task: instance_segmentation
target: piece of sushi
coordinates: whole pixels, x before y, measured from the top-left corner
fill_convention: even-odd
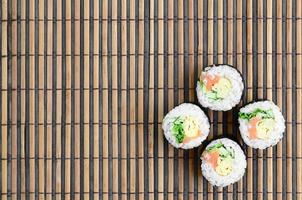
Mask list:
[[[202,154],[201,158],[202,162],[201,167],[203,176],[214,186],[224,187],[234,183],[240,180],[243,176],[247,165],[246,160],[244,153],[239,145],[235,142],[231,140],[226,138],[221,138],[223,139],[218,139],[213,141],[207,146]]]
[[[200,104],[204,107],[210,108],[210,109],[218,111],[226,111],[231,109],[240,102],[242,94],[244,89],[244,85],[240,73],[234,68],[228,65],[213,65],[215,66],[205,68],[205,69],[201,74],[196,87],[197,97]]]
[[[207,117],[203,111],[197,106],[193,104],[189,103],[184,103],[178,106],[173,109],[164,117],[162,127],[164,134],[166,138],[174,147],[179,148],[188,149],[193,148],[198,146],[205,140],[208,135],[210,130],[210,126],[209,121]]]
[[[283,132],[285,131],[285,121],[283,116],[278,106],[276,106],[273,102],[269,101],[259,101],[257,102],[248,104],[240,109],[238,121],[239,121],[239,128],[242,138],[247,145],[253,148],[264,149],[277,144],[281,140],[283,136]]]

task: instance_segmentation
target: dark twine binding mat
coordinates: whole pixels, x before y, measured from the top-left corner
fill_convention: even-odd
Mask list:
[[[87,0],[67,1],[45,0],[1,0],[0,5],[0,138],[0,199],[49,199],[55,197],[59,199],[215,199],[302,199],[302,137],[301,133],[302,111],[302,1],[296,0],[236,0]],[[213,112],[205,109],[211,121],[211,133],[207,141],[222,135],[236,139],[242,145],[247,157],[248,166],[244,179],[224,189],[213,187],[202,177],[199,159],[203,146],[189,151],[178,150],[169,145],[163,137],[161,126],[162,118],[171,108],[183,102],[197,102],[194,88],[201,69],[216,63],[226,63],[234,66],[242,73],[246,87],[242,101],[238,107],[228,112]],[[243,144],[238,131],[237,116],[239,106],[258,99],[271,99],[280,107],[286,119],[286,132],[283,139],[277,146],[264,150],[254,150]]]

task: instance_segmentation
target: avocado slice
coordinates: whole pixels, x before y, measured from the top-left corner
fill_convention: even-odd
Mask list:
[[[199,129],[198,120],[191,116],[185,116],[183,117],[177,117],[173,122],[172,131],[174,136],[175,136],[177,143],[182,143],[185,137],[194,137],[198,135]]]
[[[184,119],[183,127],[185,135],[188,137],[193,137],[197,136],[199,129],[198,123],[196,119],[190,116],[186,116]]]
[[[257,123],[256,127],[257,131],[257,137],[261,139],[267,139],[269,138],[271,133],[274,128],[275,124],[275,121],[273,119],[267,118],[268,119],[263,119]]]
[[[222,77],[217,84],[214,85],[212,89],[214,92],[215,90],[217,94],[217,98],[222,99],[226,97],[229,93],[232,88],[232,84],[230,80],[226,78]]]
[[[232,172],[233,168],[233,159],[231,158],[223,158],[225,159],[219,158],[218,161],[216,169],[215,169],[218,174],[222,176],[224,176],[228,175]]]

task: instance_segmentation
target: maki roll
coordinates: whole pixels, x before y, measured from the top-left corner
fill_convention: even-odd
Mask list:
[[[239,116],[239,129],[242,137],[245,143],[249,146],[254,148],[263,149],[277,144],[281,140],[283,136],[283,132],[285,131],[285,122],[284,118],[281,113],[279,107],[274,104],[273,102],[269,101],[260,101],[248,104],[240,109]]]
[[[198,146],[205,140],[209,133],[210,126],[209,121],[207,117],[201,109],[197,106],[193,104],[189,103],[184,103],[178,106],[173,109],[165,116],[163,120],[162,129],[164,130],[164,134],[166,138],[174,147],[179,148],[188,149],[193,148]]]
[[[235,142],[231,140],[226,138],[221,138],[223,139],[218,139],[213,141],[207,146],[202,154],[201,158],[202,162],[201,167],[203,176],[213,185],[221,187],[224,187],[240,180],[243,176],[247,165],[246,162],[246,158],[240,146]]]
[[[230,66],[226,65],[221,65],[215,66],[211,67],[207,67],[201,74],[199,80],[197,84],[196,90],[199,103],[204,107],[207,107],[213,110],[222,111],[230,110],[233,107],[239,103],[241,98],[244,87],[241,75],[236,69]]]

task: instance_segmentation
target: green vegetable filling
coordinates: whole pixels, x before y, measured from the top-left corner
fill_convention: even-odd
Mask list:
[[[178,143],[182,143],[184,139],[185,135],[183,125],[184,122],[182,118],[180,117],[178,117],[174,120],[173,125],[172,131],[174,136],[175,136],[176,140]]]
[[[174,122],[173,120],[172,132],[175,137],[177,142],[180,143],[184,142],[184,139],[189,139],[185,141],[188,141],[193,138],[197,137],[200,132],[198,122],[194,117],[190,116],[180,116],[176,118],[175,118]]]
[[[208,152],[211,152],[216,150],[224,146],[221,142],[219,142],[214,145],[208,148],[207,149]]]
[[[204,83],[202,82],[204,81],[198,81],[199,86],[200,85],[202,92],[206,92],[206,88]]]
[[[262,119],[274,119],[274,115],[272,109],[267,110],[263,110],[259,108],[258,108],[253,111],[254,112],[249,113],[239,112],[239,118],[249,120],[257,116],[261,118]]]
[[[222,100],[224,98],[219,97],[219,95],[217,91],[218,90],[214,90],[208,91],[207,92],[206,87],[203,81],[198,81],[198,82],[200,85],[202,92],[206,94],[207,98],[211,99],[212,100],[216,100],[214,101],[218,100]]]
[[[219,175],[224,176],[225,176],[231,173],[233,169],[233,162],[235,157],[235,153],[233,148],[231,147],[227,147],[223,144],[220,142],[210,147],[205,151],[209,152],[218,151],[219,153],[219,157],[217,161],[217,165],[215,169],[215,170]]]
[[[234,152],[233,148],[224,146],[224,144],[220,142],[212,146],[208,148],[207,147],[207,152],[219,151],[219,156],[223,158],[234,158]]]
[[[199,82],[198,80],[198,84],[200,84],[201,89],[204,94],[205,92],[206,97],[210,99],[211,100],[215,101],[224,99],[229,93],[230,89],[231,91],[232,86],[231,82],[226,78],[221,78],[218,83],[215,84],[210,91],[207,91],[206,86],[204,82],[200,80]]]

